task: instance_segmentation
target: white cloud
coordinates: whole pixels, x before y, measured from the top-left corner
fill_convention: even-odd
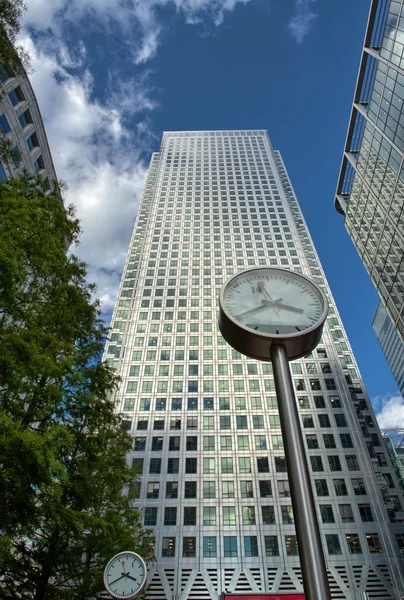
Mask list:
[[[372,400],[372,403],[375,408],[376,417],[381,429],[398,428],[404,428],[404,401],[401,395],[396,395],[378,396]]]
[[[312,6],[317,0],[295,0],[295,12],[291,20],[288,25],[288,28],[291,34],[296,40],[298,44],[301,44],[309,32],[313,21],[318,15],[312,11]]]
[[[142,78],[135,82],[128,80],[125,84],[125,89],[120,90],[103,105],[92,99],[93,78],[87,70],[80,77],[70,75],[61,64],[67,53],[60,47],[60,52],[49,54],[34,45],[31,39],[26,37],[24,41],[32,57],[35,70],[31,79],[42,114],[58,178],[67,182],[69,187],[65,202],[74,204],[82,224],[83,233],[80,246],[73,251],[89,264],[89,280],[97,283],[99,296],[103,302],[103,310],[108,311],[113,304],[144,183],[146,168],[140,158],[143,140],[147,132],[147,121],[145,111],[152,109],[154,104],[142,86]],[[130,132],[124,125],[124,114],[130,110],[132,116],[139,111],[142,115],[139,119],[140,128]],[[129,109],[118,95],[130,89],[132,105]]]

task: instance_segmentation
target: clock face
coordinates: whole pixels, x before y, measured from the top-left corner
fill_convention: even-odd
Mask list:
[[[317,287],[304,277],[294,272],[273,268],[255,268],[241,273],[230,280],[223,292],[223,306],[234,322],[259,334],[286,336],[303,332],[316,325],[322,318],[324,312],[325,304],[322,294]]]
[[[138,555],[132,552],[122,552],[113,557],[106,566],[104,573],[104,582],[106,590],[115,598],[119,600],[125,599],[128,600],[134,598],[141,593],[145,586],[147,577],[146,566],[142,558]]]

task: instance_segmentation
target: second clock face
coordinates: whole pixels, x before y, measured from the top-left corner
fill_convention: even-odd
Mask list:
[[[132,552],[122,552],[111,559],[105,570],[104,577],[105,586],[108,591],[114,598],[121,599],[130,599],[136,597],[140,592],[144,586],[147,577],[144,561],[136,554]]]
[[[224,306],[234,321],[258,333],[273,335],[290,335],[305,331],[315,325],[321,318],[324,308],[324,301],[317,288],[299,274],[279,269],[262,268],[246,271],[230,280],[224,291]]]

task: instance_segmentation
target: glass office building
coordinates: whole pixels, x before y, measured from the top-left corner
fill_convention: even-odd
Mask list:
[[[291,364],[333,597],[349,600],[372,598],[397,600],[404,592],[401,552],[404,548],[404,511],[400,486],[383,442],[338,312],[279,152],[273,149],[266,131],[243,131],[165,132],[160,152],[153,154],[121,282],[105,356],[121,375],[120,388],[116,394],[116,407],[133,439],[133,449],[127,459],[142,472],[134,487],[137,506],[143,510],[145,527],[153,529],[155,561],[149,565],[149,599],[217,599],[224,590],[249,596],[253,594],[302,591],[302,581],[272,368],[271,364],[250,360],[228,346],[219,333],[217,322],[218,295],[223,282],[238,271],[256,265],[276,265],[306,274],[324,289],[331,308],[321,343],[313,354]]]
[[[404,164],[404,5],[402,0],[372,0],[367,29],[336,195],[335,205],[338,211],[344,215],[346,228],[375,286],[396,330],[404,343]]]
[[[393,375],[396,381],[399,390],[402,396],[404,396],[404,345],[382,303],[380,302],[377,308],[373,321],[372,326],[381,346]]]

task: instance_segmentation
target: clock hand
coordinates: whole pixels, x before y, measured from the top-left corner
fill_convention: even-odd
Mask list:
[[[128,578],[133,580],[133,581],[137,582],[137,579],[133,577],[127,573],[126,575]]]
[[[113,581],[112,582],[108,582],[109,585],[111,585],[115,583],[124,577],[125,574],[120,574],[122,575]]]
[[[261,281],[259,282],[257,282],[257,287],[262,290],[261,291],[267,298],[267,299],[273,303],[275,303],[274,302],[265,287],[265,283]],[[275,312],[276,312],[276,308],[274,307]]]
[[[282,309],[301,314],[304,312],[303,309],[298,308],[291,306],[282,304],[276,301],[275,302],[277,308]]]
[[[276,301],[274,302],[266,300],[262,300],[261,302],[261,306],[256,307],[248,310],[235,316],[235,318],[240,319],[251,314],[258,312],[267,308],[273,308],[275,304]]]

